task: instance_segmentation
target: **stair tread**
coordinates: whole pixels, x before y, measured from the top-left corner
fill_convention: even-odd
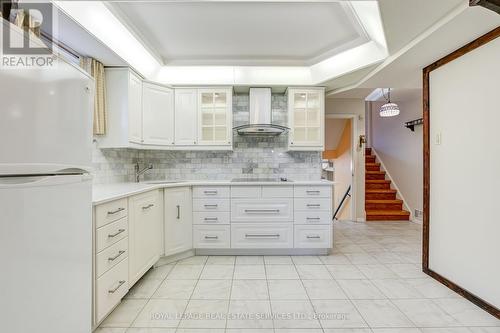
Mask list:
[[[366,215],[395,215],[404,216],[408,216],[411,214],[407,211],[403,210],[367,210],[366,213]]]
[[[397,190],[393,189],[366,189],[365,191],[366,193],[375,194],[384,194],[388,193],[390,194],[397,193]]]
[[[365,171],[365,174],[386,174],[386,172],[384,171]]]
[[[382,165],[380,163],[372,162],[368,162],[364,164],[367,166],[378,166]]]
[[[373,180],[369,179],[364,182],[369,183],[377,184],[378,182],[378,184],[389,183],[392,181],[388,180]]]
[[[365,200],[365,203],[398,203],[403,203],[403,200],[397,199],[367,199],[369,200]]]

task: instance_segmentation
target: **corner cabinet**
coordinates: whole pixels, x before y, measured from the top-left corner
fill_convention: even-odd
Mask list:
[[[289,88],[287,92],[288,96],[288,111],[290,132],[289,137],[289,150],[304,151],[324,151],[324,139],[325,97],[324,88]]]
[[[198,89],[198,142],[200,145],[223,146],[232,146],[232,88],[212,88],[210,89]]]

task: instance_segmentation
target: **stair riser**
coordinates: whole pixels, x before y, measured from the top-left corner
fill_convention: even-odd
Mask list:
[[[367,190],[374,189],[390,189],[390,184],[373,184],[367,183],[365,186]]]
[[[380,171],[380,166],[376,166],[366,165],[366,171]]]
[[[394,193],[366,193],[366,200],[395,200],[396,198],[396,194]]]
[[[365,154],[367,155],[371,155],[371,148],[365,148]]]
[[[385,179],[385,175],[383,174],[365,174],[365,179],[368,180],[383,180]]]
[[[365,210],[402,210],[402,203],[366,203],[365,206]]]
[[[365,156],[365,163],[375,163],[375,156]]]
[[[370,215],[372,216],[367,216],[366,219],[368,221],[407,221],[409,220],[409,216],[402,216],[396,215],[398,216],[388,215],[379,215],[381,216],[375,215]]]

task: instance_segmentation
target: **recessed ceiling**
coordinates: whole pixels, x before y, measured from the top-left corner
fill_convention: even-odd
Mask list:
[[[108,7],[138,36],[167,64],[174,65],[310,65],[347,49],[363,44],[369,40],[363,28],[350,6],[341,2],[207,2],[160,2],[156,1],[124,2],[109,2]]]

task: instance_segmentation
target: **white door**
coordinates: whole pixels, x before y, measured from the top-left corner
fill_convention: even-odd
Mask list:
[[[232,93],[231,89],[198,89],[198,115],[199,119],[198,138],[198,143],[202,145],[231,145],[232,139]]]
[[[53,173],[66,168],[78,168],[86,170],[91,169],[92,137],[93,82],[82,70],[77,69],[61,60],[56,60],[53,67],[40,69],[24,70],[0,70],[0,99],[1,103],[0,116],[0,174],[30,174]]]
[[[160,145],[174,145],[174,99],[173,90],[169,88],[149,83],[143,83],[143,116],[143,144]]]
[[[163,227],[162,224],[162,214],[159,190],[155,190],[129,198],[129,281],[130,285],[134,284],[158,259],[161,252],[161,244]]]
[[[175,89],[175,145],[193,145],[197,144],[198,124],[197,114],[198,112],[198,95],[197,89]]]
[[[164,239],[165,253],[166,256],[192,249],[192,203],[191,189],[188,187],[183,187],[181,188],[165,189],[164,192],[165,225],[164,229],[165,235]]]
[[[131,72],[129,74],[128,101],[129,123],[129,141],[136,143],[142,143],[142,80],[137,76]]]
[[[88,333],[91,329],[92,262],[92,223],[91,182],[82,175],[52,176],[0,178],[0,256],[1,267],[0,282],[0,311],[2,320],[2,332],[18,333],[35,332],[68,333],[66,332]]]

